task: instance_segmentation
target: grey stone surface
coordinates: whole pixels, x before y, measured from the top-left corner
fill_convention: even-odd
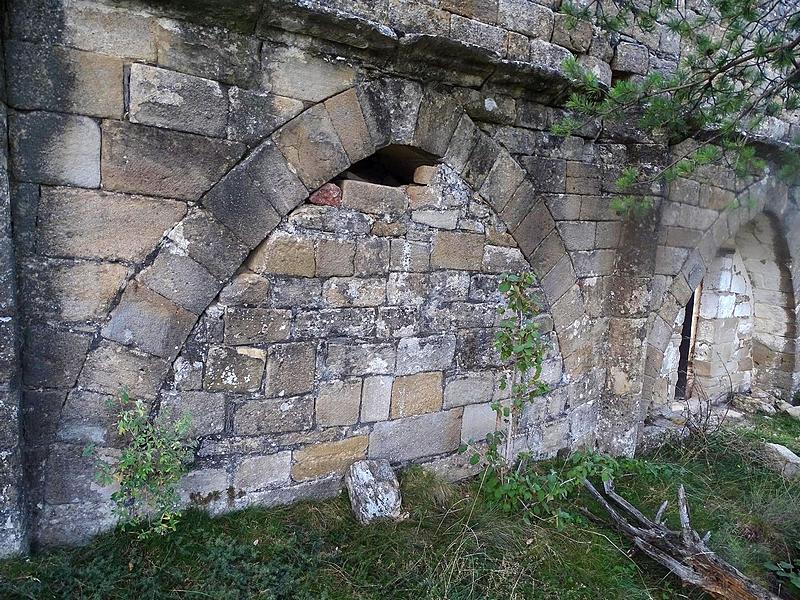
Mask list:
[[[168,370],[168,364],[164,359],[143,353],[114,342],[104,340],[94,349],[89,352],[78,380],[78,385],[86,389],[116,396],[124,387],[128,390],[132,398],[153,399]]]
[[[361,523],[366,525],[374,521],[385,519],[399,519],[401,515],[401,495],[398,480],[387,460],[366,460],[352,463],[345,476],[345,484],[349,495],[352,508],[357,520]]]
[[[102,159],[102,169],[103,187],[108,190],[152,195],[189,200],[196,200],[225,174],[242,155],[244,148],[243,144],[180,132],[173,132],[153,127],[106,120],[103,124]]]
[[[131,122],[181,131],[219,137],[224,137],[227,129],[228,111],[227,93],[218,82],[206,79],[135,63],[130,68],[129,92],[130,96],[129,117]]]
[[[207,363],[203,378],[203,386],[205,390],[220,392],[254,392],[260,389],[266,361],[265,351],[252,348],[235,348],[213,347],[209,350]]]
[[[297,396],[299,397],[275,398],[269,398],[262,400],[254,400],[245,402],[242,406],[238,407],[234,416],[233,426],[236,433],[246,435],[306,430],[312,427],[314,408],[314,401],[313,396]]]
[[[292,396],[312,391],[314,385],[316,354],[315,343],[287,343],[285,344],[276,344],[269,347],[267,355],[266,382],[266,395],[271,396]]]
[[[160,250],[152,264],[141,272],[138,279],[152,290],[183,308],[191,312],[199,315],[217,294],[221,286],[221,282],[210,273],[201,265],[188,256],[184,255],[175,246],[164,246]]]
[[[139,262],[152,251],[165,232],[183,216],[186,209],[182,203],[161,199],[110,193],[99,191],[60,187],[56,188],[42,188],[40,204],[41,208],[41,217],[38,224],[37,243],[40,252],[54,256],[69,256],[94,259],[106,259]],[[136,236],[129,235],[132,227],[136,227]]]
[[[398,342],[396,373],[401,374],[408,374],[447,368],[452,361],[455,353],[456,339],[454,335],[444,335],[419,338],[403,338]]]
[[[369,457],[373,459],[386,459],[392,462],[398,462],[436,455],[454,451],[460,444],[461,408],[447,411],[377,423],[370,436]]]
[[[169,236],[173,243],[187,252],[189,256],[207,269],[211,274],[220,279],[225,279],[240,265],[247,254],[247,247],[237,240],[233,232],[215,219],[208,213],[203,211],[193,211],[175,227],[170,231]]]
[[[232,87],[228,89],[229,103],[229,112],[227,126],[228,138],[238,140],[250,144],[262,141],[271,134],[279,127],[303,111],[304,105],[302,101],[266,92]]]
[[[95,117],[120,118],[124,112],[123,99],[123,61],[116,57],[91,53],[55,46],[34,44],[11,40],[6,45],[9,90],[8,101],[11,106],[23,110],[41,110],[76,113]]]
[[[311,102],[318,102],[345,90],[354,84],[354,70],[346,62],[312,56],[299,48],[290,48],[274,46],[265,46],[262,56],[263,64],[264,84],[277,94]]]
[[[245,457],[237,467],[234,477],[234,487],[247,491],[251,491],[269,488],[282,487],[290,482],[291,454],[289,450],[270,455]]]
[[[23,351],[25,357],[23,373],[23,379],[26,385],[39,388],[69,388],[73,386],[80,370],[91,339],[88,335],[70,331],[60,331],[40,326],[26,328]]]
[[[100,128],[95,121],[87,117],[66,115],[48,112],[33,111],[24,113],[9,113],[11,171],[16,180],[58,185],[72,185],[89,188],[98,187],[100,183]]]

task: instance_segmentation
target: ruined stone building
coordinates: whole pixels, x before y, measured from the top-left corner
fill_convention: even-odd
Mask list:
[[[108,490],[93,482],[94,461],[82,449],[93,443],[101,457],[113,458],[119,447],[107,401],[124,387],[154,409],[191,414],[198,455],[183,485],[185,498],[216,511],[329,496],[339,491],[344,467],[363,457],[387,458],[396,466],[422,462],[449,478],[471,473],[457,449],[463,440],[479,440],[497,425],[488,403],[504,397],[498,382],[503,366],[493,347],[500,273],[527,270],[536,273],[543,310],[539,320],[551,343],[542,376],[553,390],[525,410],[519,445],[541,458],[582,446],[628,455],[673,400],[701,388],[711,397],[744,390],[790,398],[799,387],[797,343],[800,278],[800,192],[771,176],[739,178],[719,167],[703,167],[692,178],[641,190],[655,205],[645,218],[622,218],[610,208],[616,178],[627,164],[655,170],[676,150],[629,123],[590,123],[570,138],[550,134],[569,88],[562,61],[573,55],[605,83],[675,66],[679,40],[664,27],[608,38],[586,22],[570,28],[551,0],[12,0],[6,8],[4,34],[2,228],[0,546],[6,554],[37,544],[77,543],[113,525]],[[765,147],[799,135],[800,122],[767,118],[762,141]]]

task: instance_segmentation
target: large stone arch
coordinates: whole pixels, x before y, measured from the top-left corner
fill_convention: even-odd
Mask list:
[[[767,176],[756,181],[747,182],[735,191],[724,190],[724,195],[718,190],[710,192],[720,194],[726,203],[715,207],[713,204],[704,210],[697,207],[706,216],[716,209],[716,216],[691,242],[693,248],[682,262],[676,266],[674,275],[664,277],[663,290],[656,300],[648,329],[642,409],[647,411],[653,408],[656,391],[655,384],[660,376],[666,353],[674,336],[676,322],[723,245],[736,237],[742,228],[761,215],[766,213],[779,229],[779,233],[786,240],[792,263],[791,267],[792,281],[795,297],[798,289],[797,272],[797,234],[792,231],[800,219],[800,211],[788,188],[773,177]],[[662,216],[660,237],[667,238],[666,229],[675,224],[672,219],[666,219]],[[642,413],[642,424],[647,415]]]
[[[592,341],[582,335],[589,320],[573,265],[550,211],[521,166],[453,101],[445,88],[427,88],[406,80],[386,79],[363,82],[305,110],[258,144],[201,197],[181,221],[167,233],[140,268],[128,278],[101,331],[86,354],[75,387],[69,392],[59,420],[90,434],[93,428],[107,428],[108,416],[101,407],[124,386],[132,396],[154,404],[174,361],[196,321],[254,248],[297,206],[304,202],[315,189],[360,160],[390,145],[409,146],[428,154],[456,171],[503,220],[539,279],[545,301],[553,316],[554,328],[567,373],[575,380],[585,374],[592,359]],[[75,501],[98,528],[106,524],[107,491],[96,489],[85,480],[88,470],[77,468],[83,446],[61,440],[48,450],[44,471],[44,519],[55,532],[74,521]],[[90,488],[88,496],[81,498],[76,490]],[[114,455],[111,447],[102,453]],[[59,541],[58,533],[49,541]]]

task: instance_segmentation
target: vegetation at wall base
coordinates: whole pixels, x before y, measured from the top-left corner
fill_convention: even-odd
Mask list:
[[[354,522],[346,497],[273,509],[250,509],[217,518],[190,511],[176,532],[132,544],[129,533],[107,533],[84,548],[56,550],[0,564],[0,599],[175,599],[198,598],[231,599],[523,599],[701,599],[702,594],[682,588],[678,580],[640,555],[631,555],[629,541],[591,518],[559,528],[551,518],[503,511],[482,491],[480,479],[454,484],[443,483],[417,467],[406,471],[401,481],[409,519],[363,527]],[[628,470],[623,463],[615,478],[618,491],[651,515],[664,497],[673,497],[679,483],[685,484],[697,529],[712,530],[711,544],[715,551],[750,575],[770,584],[778,580],[765,565],[798,560],[800,482],[788,483],[763,466],[752,438],[727,429],[702,442],[673,442],[641,460],[652,468]],[[602,512],[584,494],[563,500],[562,510],[579,513],[581,508],[601,518]],[[567,461],[559,459],[535,466],[542,472],[563,469]],[[676,525],[677,516],[671,508],[667,511],[669,524]]]

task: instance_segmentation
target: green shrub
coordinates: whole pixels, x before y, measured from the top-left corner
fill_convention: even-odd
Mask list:
[[[146,405],[140,400],[132,400],[126,390],[119,392],[117,403],[120,411],[116,423],[117,432],[125,442],[118,460],[112,464],[97,460],[96,480],[103,486],[118,484],[119,489],[111,495],[115,505],[115,513],[123,527],[136,530],[138,540],[174,531],[180,518],[180,496],[176,485],[187,470],[194,453],[195,443],[186,439],[190,423],[190,415],[184,415],[173,421],[168,411],[163,411],[154,419],[149,416]],[[90,455],[94,454],[94,446],[86,446],[85,454]]]

